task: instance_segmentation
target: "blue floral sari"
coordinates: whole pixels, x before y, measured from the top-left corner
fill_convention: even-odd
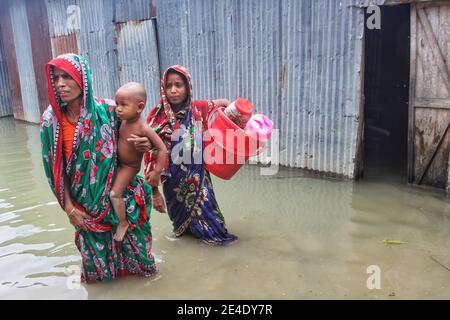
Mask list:
[[[224,218],[218,206],[209,172],[205,170],[202,156],[204,147],[203,136],[207,115],[215,107],[211,101],[195,101],[191,100],[192,94],[191,77],[186,69],[180,66],[172,66],[165,71],[162,81],[161,95],[161,101],[150,113],[147,120],[149,124],[160,136],[166,144],[170,153],[169,160],[163,174],[163,190],[166,201],[169,216],[173,224],[173,230],[176,237],[180,236],[187,232],[209,244],[227,244],[237,239],[235,235],[229,234],[225,226]],[[175,115],[172,110],[165,95],[165,81],[167,77],[167,73],[169,69],[174,69],[185,77],[190,93],[187,105]],[[153,169],[156,157],[152,151],[145,156],[146,172]]]

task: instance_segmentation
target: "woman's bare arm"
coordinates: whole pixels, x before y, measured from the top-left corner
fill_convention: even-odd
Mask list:
[[[69,189],[70,187],[68,178],[66,174],[64,172],[64,186],[65,184],[64,193],[64,206],[65,206],[64,210],[68,216],[71,223],[74,226],[84,230],[88,230],[84,222],[84,218],[88,216],[83,212],[79,210],[75,207],[71,198]]]
[[[140,136],[132,134],[131,134],[129,138],[127,138],[127,141],[135,143],[134,144],[134,146],[137,151],[142,152],[147,152],[151,150],[152,146],[147,136]]]
[[[160,176],[164,169],[168,159],[168,154],[167,149],[164,143],[158,135],[153,129],[148,126],[144,127],[144,134],[149,140],[153,147],[157,152],[156,161],[154,169],[149,173],[148,180],[152,187],[157,187],[159,183]]]
[[[222,107],[220,106],[226,107],[230,104],[232,103],[228,100],[229,99],[223,98],[219,99],[216,99],[212,100],[216,107]]]

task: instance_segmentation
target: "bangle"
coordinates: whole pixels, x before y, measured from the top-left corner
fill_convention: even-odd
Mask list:
[[[76,209],[74,206],[68,215],[68,217],[72,217],[71,216],[75,210]]]

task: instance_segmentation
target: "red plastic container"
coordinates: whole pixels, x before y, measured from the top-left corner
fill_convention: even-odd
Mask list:
[[[252,103],[248,100],[243,98],[239,98],[224,109],[225,115],[238,126],[243,129],[244,129],[247,123],[252,115],[254,110]]]
[[[205,169],[216,176],[225,180],[229,180],[242,166],[247,161],[249,157],[259,154],[265,146],[266,141],[258,140],[246,134],[245,131],[227,117],[224,112],[224,108],[222,107],[212,111],[208,119],[208,129],[205,133],[205,152],[204,156],[205,162]]]

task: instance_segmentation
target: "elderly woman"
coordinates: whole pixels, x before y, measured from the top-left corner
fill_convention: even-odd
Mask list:
[[[51,60],[46,67],[48,93],[50,104],[42,116],[41,132],[42,152],[44,167],[51,189],[71,223],[76,228],[75,243],[81,254],[82,262],[81,282],[105,281],[128,274],[143,276],[151,276],[157,271],[151,251],[152,237],[150,224],[151,198],[152,192],[150,187],[140,176],[135,176],[124,193],[126,204],[127,217],[131,225],[120,248],[113,242],[113,232],[119,221],[111,206],[109,196],[113,179],[117,170],[117,137],[119,124],[112,101],[107,102],[93,96],[91,69],[85,57],[73,54],[66,54]]]
[[[180,236],[187,232],[206,243],[211,244],[229,244],[238,238],[229,233],[225,227],[225,223],[214,194],[211,178],[203,163],[202,152],[204,147],[203,140],[203,134],[208,114],[216,107],[229,105],[229,101],[225,99],[211,100],[192,100],[192,81],[188,70],[181,66],[171,66],[165,71],[162,81],[160,102],[148,115],[147,122],[159,135],[166,144],[170,157],[162,176],[163,190],[167,205],[168,213],[173,225],[174,236]],[[156,156],[151,150],[144,156],[146,179],[154,167]],[[165,211],[164,201],[157,188],[154,188],[153,205],[159,211]],[[177,153],[171,151],[181,149],[190,155],[183,155],[180,160],[174,158]]]

